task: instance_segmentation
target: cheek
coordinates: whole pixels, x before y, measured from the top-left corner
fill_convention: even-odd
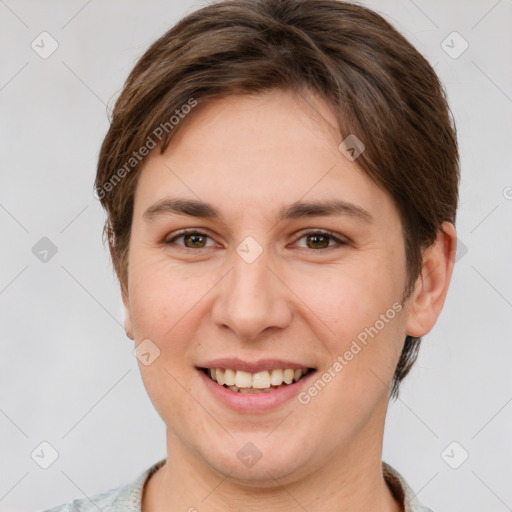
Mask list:
[[[357,335],[359,331],[372,324],[396,302],[400,300],[402,289],[402,276],[398,276],[391,260],[386,265],[376,259],[366,258],[365,261],[351,261],[350,263],[322,268],[320,265],[311,273],[302,272],[289,275],[290,286],[301,302],[313,312],[320,329],[317,333],[322,337],[331,337],[347,340]]]
[[[130,305],[135,338],[139,344],[144,340],[149,339],[158,347],[159,355],[150,365],[139,363],[139,368],[146,391],[159,415],[167,425],[172,425],[173,421],[169,414],[169,409],[184,418],[190,411],[191,403],[185,399],[186,393],[182,387],[189,379],[190,365],[187,364],[190,347],[191,327],[194,323],[194,316],[199,306],[198,301],[204,293],[191,283],[195,280],[180,275],[179,271],[170,267],[168,262],[164,263],[161,259],[145,259],[143,264],[135,265],[131,268],[130,283]]]
[[[144,259],[140,258],[135,260],[130,270],[130,303],[132,312],[135,316],[134,323],[140,327],[150,325],[163,327],[165,323],[168,328],[173,325],[174,317],[179,317],[187,306],[197,295],[188,276],[183,276],[179,268],[175,268],[164,258],[156,256]]]
[[[361,396],[372,397],[377,401],[386,390],[386,383],[390,382],[399,357],[401,345],[405,337],[402,308],[400,301],[404,276],[397,277],[398,264],[389,260],[387,264],[382,264],[382,259],[376,257],[377,263],[368,258],[364,265],[356,263],[325,270],[325,276],[320,270],[313,276],[297,276],[293,289],[306,305],[314,314],[308,313],[315,323],[314,335],[319,339],[333,364],[341,359],[342,368],[337,371],[331,389],[337,391],[324,400],[333,400],[333,408],[341,395],[347,406],[357,409]]]
[[[161,361],[174,371],[179,371],[189,359],[189,353],[195,349],[191,342],[200,324],[208,314],[208,292],[212,289],[222,276],[211,269],[196,267],[193,272],[189,270],[186,272],[183,266],[174,264],[164,257],[155,257],[150,260],[145,258],[144,264],[134,265],[130,277],[130,304],[133,328],[136,340],[151,339],[161,350]]]

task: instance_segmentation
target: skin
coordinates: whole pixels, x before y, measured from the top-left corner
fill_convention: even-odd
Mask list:
[[[126,332],[137,345],[147,338],[160,348],[160,356],[148,367],[138,362],[147,393],[167,427],[167,463],[152,476],[145,488],[142,506],[144,512],[175,510],[209,512],[230,510],[259,511],[402,511],[384,481],[381,465],[383,432],[392,378],[406,335],[423,336],[432,329],[442,308],[453,269],[456,232],[452,224],[445,223],[435,244],[424,252],[424,266],[412,295],[399,312],[307,405],[293,399],[269,413],[238,413],[215,401],[194,367],[201,362],[218,357],[293,359],[325,372],[365,327],[373,325],[395,302],[400,302],[406,283],[405,251],[399,214],[390,197],[337,149],[341,141],[333,112],[319,96],[275,90],[253,96],[234,96],[199,105],[181,124],[165,154],[150,153],[138,181],[135,197],[128,272],[128,293],[124,296]],[[342,199],[365,208],[374,218],[371,223],[347,215],[307,217],[276,222],[278,209],[297,200]],[[169,213],[146,223],[142,213],[159,200],[167,196],[206,201],[219,209],[225,222]],[[236,247],[249,235],[264,249],[261,255],[250,265],[236,253]],[[263,453],[261,459],[250,469],[240,462],[236,453],[249,441]],[[164,243],[183,228],[196,228],[210,237],[196,241],[181,237],[170,244]],[[319,249],[303,230],[327,230],[347,244],[321,239]]]

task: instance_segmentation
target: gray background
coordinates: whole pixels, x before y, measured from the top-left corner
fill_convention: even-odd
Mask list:
[[[0,510],[14,512],[42,509],[128,483],[165,454],[164,426],[146,395],[132,351],[134,347],[123,331],[121,300],[107,250],[100,241],[104,214],[92,192],[98,149],[108,127],[107,105],[112,106],[129,71],[150,43],[201,2],[179,1],[0,1],[0,98],[1,120],[0,227],[1,231],[0,278],[1,348],[0,365]],[[457,224],[461,247],[445,307],[433,331],[425,337],[418,362],[402,386],[400,399],[390,407],[386,426],[383,458],[401,472],[422,501],[436,512],[500,512],[512,509],[512,384],[511,380],[512,276],[512,158],[510,152],[512,129],[512,0],[472,1],[399,0],[366,2],[393,23],[430,60],[446,86],[459,133],[462,167],[461,200]],[[46,30],[60,45],[52,55],[44,60],[30,45]],[[60,455],[48,469],[42,469],[31,457],[31,452],[50,454],[39,443],[48,441]],[[43,263],[31,250],[45,236],[55,244],[58,252]],[[464,42],[451,32],[457,31],[470,46],[456,59],[444,51],[459,52]],[[470,457],[456,469],[463,459],[466,451]]]

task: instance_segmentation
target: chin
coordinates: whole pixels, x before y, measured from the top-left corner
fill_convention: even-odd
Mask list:
[[[223,475],[228,475],[231,480],[250,487],[272,487],[276,485],[275,479],[279,480],[295,474],[304,473],[308,458],[303,444],[298,439],[294,440],[285,432],[272,438],[276,433],[269,434],[271,430],[267,432],[254,434],[248,433],[237,434],[221,449],[212,450],[213,445],[219,447],[220,443],[207,443],[203,456],[207,464]]]

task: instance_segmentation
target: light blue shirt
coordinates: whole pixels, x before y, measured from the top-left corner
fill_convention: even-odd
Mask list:
[[[165,463],[167,459],[162,459],[145,471],[134,481],[124,486],[87,498],[79,498],[70,503],[61,505],[43,512],[96,512],[100,511],[105,512],[141,512],[141,502],[144,485],[151,475]],[[382,461],[382,465],[384,477],[395,498],[404,505],[404,512],[434,512],[429,508],[423,506],[417,499],[415,494],[400,474],[386,462]]]

